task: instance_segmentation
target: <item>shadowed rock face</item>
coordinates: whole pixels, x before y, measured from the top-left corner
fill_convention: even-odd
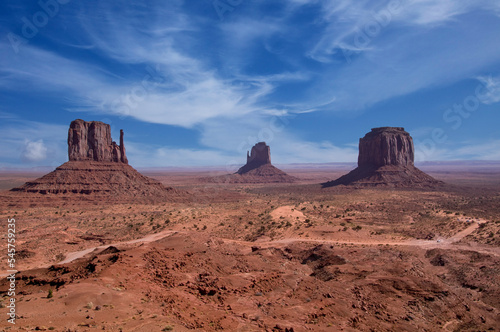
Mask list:
[[[239,169],[237,173],[242,174],[259,167],[267,164],[271,164],[270,147],[264,142],[260,142],[253,146],[250,153],[247,152],[247,162],[244,166]]]
[[[442,182],[435,179],[421,171],[414,166],[414,150],[413,141],[410,135],[402,127],[382,127],[378,128],[374,128],[362,138],[360,140],[359,144],[358,167],[349,173],[335,180],[323,184],[324,188],[339,185],[372,186],[415,187],[430,187],[442,184]]]
[[[413,166],[414,160],[414,148],[411,136],[402,127],[382,127],[380,128],[374,128],[362,138],[360,139],[359,146],[358,167],[368,166],[378,167],[390,165]]]
[[[220,178],[216,178],[208,181],[212,182],[216,180],[231,183],[290,183],[295,181],[297,179],[276,168],[271,164],[270,147],[264,142],[260,142],[253,146],[250,152],[247,152],[247,163],[243,166],[234,174]]]
[[[78,119],[71,122],[68,134],[68,153],[69,161],[83,161],[87,160],[91,161],[114,162],[118,162],[128,164],[123,141],[123,130],[120,131],[120,146],[111,140],[111,131],[109,125],[98,121],[88,122]]]
[[[266,164],[271,164],[270,151],[270,147],[264,142],[260,142],[258,143],[252,147],[250,155],[247,151],[247,165],[256,165],[257,167]]]

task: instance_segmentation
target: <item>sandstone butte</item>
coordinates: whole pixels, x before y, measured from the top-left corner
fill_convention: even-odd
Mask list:
[[[199,178],[199,181],[213,183],[290,183],[294,182],[298,179],[289,175],[271,164],[271,160],[270,147],[264,142],[259,142],[253,146],[251,150],[247,152],[247,161],[245,165],[239,168],[237,172],[225,175]]]
[[[358,167],[347,174],[333,181],[323,183],[323,187],[328,187],[340,185],[363,186],[415,187],[432,187],[444,184],[443,183],[431,177],[414,166],[414,149],[412,137],[402,127],[382,127],[378,128],[374,128],[359,141]]]
[[[120,130],[120,145],[117,145],[111,138],[111,132],[110,125],[97,121],[88,122],[78,119],[71,122],[68,134],[68,155],[69,161],[83,161],[88,160],[92,161],[113,162],[120,162],[128,165],[124,144],[123,130]]]
[[[247,163],[238,170],[233,176],[234,182],[277,183],[288,183],[295,182],[296,178],[289,175],[271,164],[271,160],[270,147],[264,142],[260,142],[253,146],[250,152],[247,152]]]
[[[120,145],[111,140],[111,130],[109,124],[97,121],[88,122],[78,119],[71,122],[68,134],[68,157],[69,161],[58,167],[52,172],[38,179],[26,183],[22,186],[10,191],[50,195],[77,195],[81,197],[92,198],[104,196],[111,199],[143,198],[147,197],[160,200],[180,195],[177,190],[167,187],[155,180],[141,174],[128,164],[125,150],[123,129],[120,133]]]

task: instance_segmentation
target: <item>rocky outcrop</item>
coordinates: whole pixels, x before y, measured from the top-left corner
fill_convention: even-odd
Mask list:
[[[83,161],[87,160],[92,161],[113,162],[128,163],[123,142],[123,130],[120,130],[120,145],[117,145],[111,138],[111,134],[110,125],[97,121],[88,122],[78,119],[71,122],[68,134],[68,153],[69,161]]]
[[[374,128],[359,141],[359,146],[358,167],[368,166],[379,167],[387,165],[413,166],[414,156],[414,149],[412,137],[402,127],[383,127],[379,128]]]
[[[226,182],[239,183],[287,183],[294,182],[296,179],[271,164],[270,147],[264,142],[260,142],[253,146],[250,152],[247,152],[247,163],[242,167],[233,175],[226,178]]]
[[[270,147],[264,142],[260,142],[253,146],[250,152],[247,152],[247,163],[239,169],[236,173],[212,177],[208,177],[200,178],[199,181],[213,183],[290,183],[294,182],[298,179],[289,175],[271,164]]]
[[[323,187],[328,187],[340,185],[367,186],[415,187],[432,187],[443,183],[426,174],[414,166],[414,150],[413,141],[409,133],[400,127],[381,127],[379,128],[374,128],[359,141],[358,167],[349,173],[333,181],[323,183]]]
[[[250,153],[247,150],[247,163],[237,171],[238,174],[242,174],[246,173],[263,165],[271,164],[270,147],[264,142],[260,142],[253,146]]]
[[[71,198],[78,194],[78,199],[110,201],[149,200],[166,200],[177,199],[187,195],[187,193],[168,187],[157,181],[141,174],[128,164],[124,144],[123,130],[120,131],[120,145],[111,140],[110,125],[96,121],[88,122],[81,120],[76,120],[71,123],[68,134],[68,151],[69,161],[60,166],[50,173],[38,179],[26,183],[21,187],[12,189],[13,192],[40,194],[44,196],[56,196],[64,198]]]

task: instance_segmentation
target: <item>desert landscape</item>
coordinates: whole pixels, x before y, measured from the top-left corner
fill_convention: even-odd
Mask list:
[[[0,332],[35,331],[84,332],[100,331],[135,332],[189,331],[270,332],[483,332],[500,330],[500,43],[500,1],[304,0],[266,1],[220,0],[127,1],[5,0],[0,1],[0,292]]]
[[[7,323],[10,283],[6,266],[0,283],[2,331],[190,331],[498,331],[500,317],[500,162],[468,162],[425,163],[416,168],[413,159],[413,141],[403,128],[377,128],[360,140],[358,168],[350,164],[309,164],[272,166],[269,145],[258,143],[247,157],[247,164],[234,174],[226,174],[224,169],[144,169],[140,174],[127,163],[122,131],[119,145],[111,141],[108,125],[97,122],[72,122],[68,136],[68,162],[47,175],[43,172],[0,172],[0,218],[2,227],[6,229],[8,220],[16,219],[16,326]],[[6,252],[7,234],[2,232],[2,250]]]

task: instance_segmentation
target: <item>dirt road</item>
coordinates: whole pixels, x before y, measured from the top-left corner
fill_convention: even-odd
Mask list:
[[[222,239],[223,241],[237,243],[241,245],[267,247],[285,245],[295,242],[303,242],[329,244],[339,244],[368,245],[375,246],[379,245],[400,246],[414,246],[426,249],[430,249],[439,248],[449,250],[469,250],[496,256],[500,256],[500,248],[493,247],[479,244],[458,244],[459,241],[476,230],[481,223],[485,223],[488,221],[482,220],[481,221],[472,223],[469,227],[464,230],[457,233],[453,236],[448,238],[441,238],[437,240],[419,240],[397,241],[378,241],[374,240],[360,241],[344,241],[319,239],[291,238],[276,240],[257,242],[251,242],[239,240],[227,239]],[[79,251],[67,253],[64,260],[55,265],[59,265],[69,263],[77,259],[82,258],[91,253],[100,251],[110,246],[125,246],[135,244],[143,244],[153,242],[161,239],[181,232],[169,230],[165,230],[161,232],[150,234],[142,238],[128,241],[120,242],[98,246]],[[49,267],[50,265],[39,266],[39,268]],[[1,274],[1,278],[9,274]]]
[[[473,232],[478,228],[480,223],[484,223],[488,221],[483,221],[471,224],[469,227],[449,238],[444,238],[436,240],[413,240],[393,242],[389,241],[376,241],[372,240],[366,241],[344,241],[316,239],[292,238],[260,242],[257,243],[239,240],[221,239],[226,242],[232,242],[252,246],[257,244],[262,247],[281,245],[285,245],[294,242],[307,242],[333,244],[373,245],[408,246],[415,246],[427,249],[439,248],[451,250],[471,250],[491,255],[500,256],[500,248],[493,247],[477,244],[456,244],[462,239]],[[71,262],[92,252],[99,250],[103,250],[110,246],[120,246],[141,243],[149,243],[169,236],[181,232],[166,230],[158,233],[151,234],[139,239],[111,244],[103,245],[76,252],[72,252],[67,254],[65,259],[57,264],[63,264]]]

